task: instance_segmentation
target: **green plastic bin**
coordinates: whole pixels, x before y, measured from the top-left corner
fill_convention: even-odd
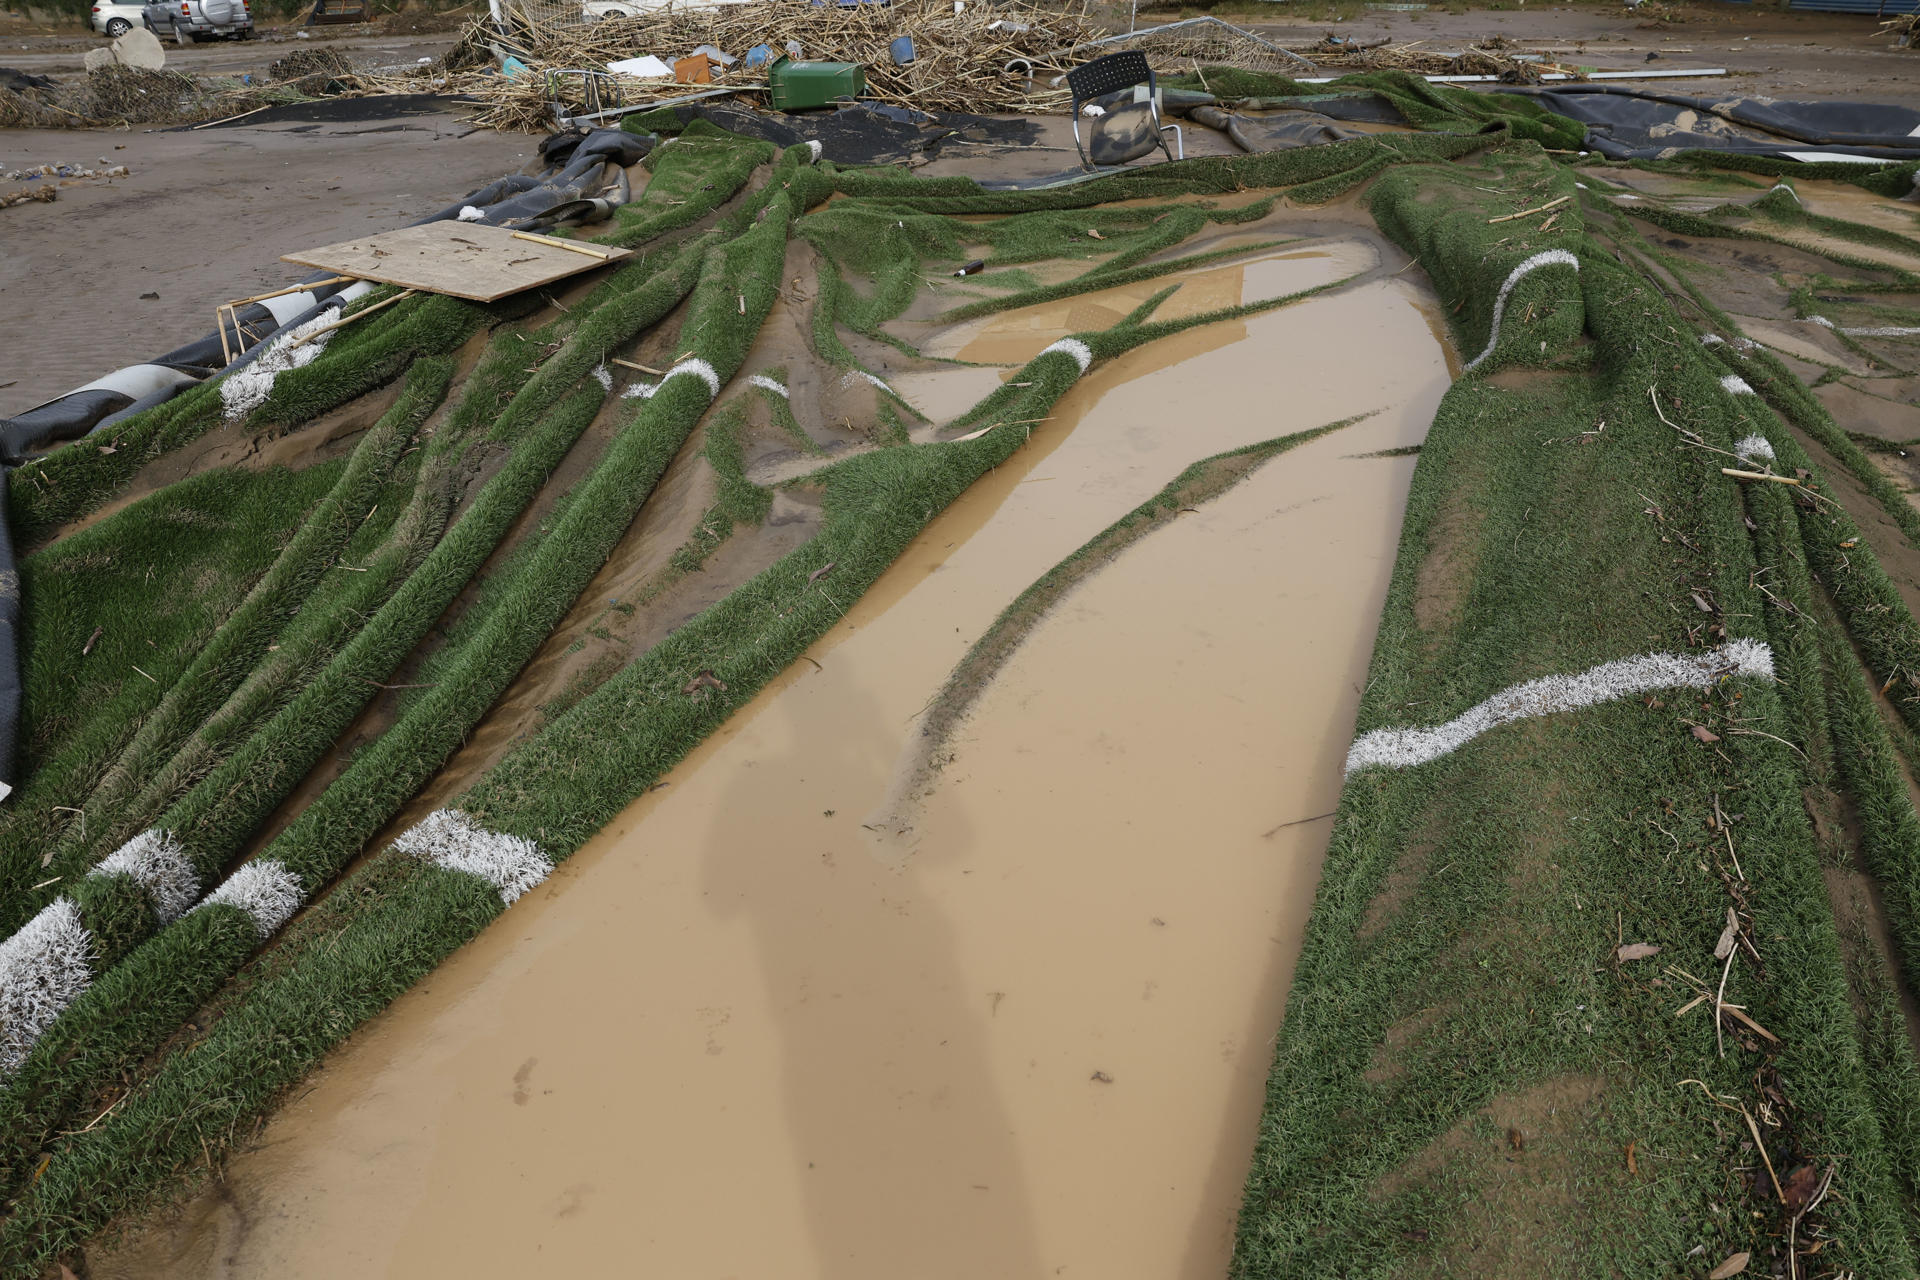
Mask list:
[[[866,89],[864,70],[860,64],[843,62],[799,61],[784,56],[774,63],[769,73],[771,106],[776,110],[789,111],[823,107],[838,99],[853,99],[862,96]]]

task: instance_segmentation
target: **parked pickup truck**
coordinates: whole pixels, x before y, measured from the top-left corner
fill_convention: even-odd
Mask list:
[[[143,7],[143,17],[147,26],[159,36],[172,35],[177,43],[185,44],[189,38],[198,41],[220,37],[246,39],[253,38],[253,26],[247,0],[150,0]]]

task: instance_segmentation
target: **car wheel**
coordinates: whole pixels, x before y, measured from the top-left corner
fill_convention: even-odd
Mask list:
[[[114,18],[107,23],[104,30],[106,35],[113,38],[118,38],[131,29],[131,23],[122,18]]]

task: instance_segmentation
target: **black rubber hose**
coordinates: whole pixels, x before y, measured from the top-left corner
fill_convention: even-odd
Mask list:
[[[0,473],[0,800],[11,792],[16,782],[16,738],[22,699],[22,689],[18,653],[18,641],[21,607],[21,586],[6,513],[7,493],[4,476]]]

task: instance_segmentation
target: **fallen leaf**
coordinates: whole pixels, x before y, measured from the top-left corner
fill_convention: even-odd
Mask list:
[[[1091,1076],[1090,1079],[1095,1082],[1106,1083],[1112,1083],[1113,1079],[1110,1075],[1103,1071],[1096,1070]]]
[[[1427,1243],[1430,1238],[1430,1232],[1425,1229],[1414,1229],[1401,1232],[1402,1237],[1407,1240],[1418,1243]]]
[[[1105,237],[1096,229],[1089,229],[1087,233],[1089,237],[1098,240],[1103,240]]]
[[[832,571],[836,566],[837,562],[830,562],[811,573],[808,578],[809,585],[810,584],[822,578]]]
[[[1718,960],[1724,960],[1733,951],[1738,935],[1738,923],[1732,909],[1729,907],[1727,923],[1716,944],[1713,957]]]
[[[98,452],[102,455],[111,455],[117,453],[117,448],[110,445],[98,446]]]
[[[716,677],[709,671],[702,670],[683,687],[683,694],[692,695],[704,688],[710,687],[723,691],[727,690],[727,685]]]
[[[1633,1176],[1638,1176],[1637,1163],[1635,1157],[1637,1141],[1629,1143],[1625,1150],[1626,1163],[1629,1174]]]
[[[1622,962],[1649,958],[1660,953],[1661,948],[1658,944],[1635,943],[1620,946],[1617,950],[1617,958]]]
[[[1750,1257],[1748,1252],[1742,1251],[1731,1255],[1709,1273],[1708,1280],[1727,1280],[1731,1277],[1740,1274],[1746,1270]]]
[[[88,656],[95,645],[103,634],[103,628],[97,625],[82,649],[82,657]]]
[[[1785,1179],[1782,1190],[1786,1215],[1791,1219],[1801,1215],[1817,1190],[1820,1182],[1819,1172],[1812,1163],[1797,1166]]]
[[[1689,592],[1690,596],[1693,602],[1700,611],[1706,613],[1712,613],[1712,607],[1703,597],[1699,592]]]
[[[1523,1152],[1527,1146],[1524,1134],[1517,1128],[1508,1128],[1506,1137],[1511,1149],[1517,1152]]]
[[[1720,737],[1704,727],[1696,725],[1691,728],[1692,735],[1699,741],[1705,744],[1712,744],[1721,741]]]

